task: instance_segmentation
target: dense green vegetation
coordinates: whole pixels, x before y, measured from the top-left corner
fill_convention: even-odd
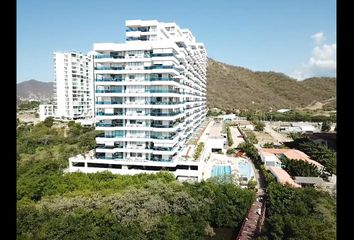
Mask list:
[[[207,80],[208,78],[207,91],[207,104],[210,109],[215,107],[225,111],[230,110],[234,112],[238,109],[240,110],[245,109],[261,110],[268,111],[272,109],[289,108],[294,109],[297,107],[304,107],[316,101],[323,101],[336,97],[336,79],[324,77],[318,78],[314,78],[302,81],[298,81],[283,74],[274,72],[255,72],[247,69],[218,62],[212,59],[208,59]],[[334,108],[336,104],[332,104]]]
[[[301,160],[297,160],[289,159],[286,158],[282,160],[283,168],[290,176],[294,176],[311,177],[319,177],[321,174],[317,168],[317,166],[313,164],[311,164],[305,161]]]
[[[195,160],[199,159],[200,156],[204,148],[204,143],[202,142],[200,143],[199,143],[195,151],[194,155],[194,159],[197,159]]]
[[[30,110],[35,109],[39,107],[40,103],[39,101],[20,101],[17,106],[18,110]]]
[[[286,239],[300,240],[304,239],[325,240],[332,240],[336,239],[336,199],[328,193],[323,191],[318,191],[312,188],[292,188],[288,186],[283,186],[277,183],[273,175],[267,170],[261,162],[259,154],[253,144],[246,138],[246,142],[239,145],[239,148],[247,153],[261,173],[265,178],[267,186],[266,190],[267,194],[266,202],[267,208],[265,222],[260,235],[256,238],[257,240]],[[285,164],[286,171],[294,171],[289,175],[310,175],[315,171],[311,165],[303,167],[295,166],[304,161],[297,161],[284,159],[282,164]]]
[[[67,126],[60,126],[49,118],[45,121],[34,126],[18,122],[17,137],[17,239],[201,239],[205,236],[210,236],[214,235],[213,228],[225,228],[238,229],[241,225],[247,211],[255,196],[254,191],[243,189],[229,182],[214,179],[198,183],[183,183],[176,181],[172,174],[165,172],[154,174],[141,174],[133,176],[115,175],[109,172],[104,172],[92,174],[76,173],[63,173],[63,169],[67,166],[68,157],[87,151],[94,146],[94,137],[99,133],[90,128],[71,122]]]
[[[246,134],[248,141],[254,144],[257,144],[258,142],[257,138],[256,137],[256,136],[253,131],[249,130],[244,130],[245,135]]]
[[[295,122],[299,121],[320,122],[326,122],[330,123],[332,122],[336,122],[336,114],[331,112],[330,116],[320,115],[316,115],[302,111],[297,110],[293,110],[286,112],[282,113],[278,112],[269,112],[255,111],[249,110],[247,111],[240,111],[238,115],[247,118],[247,120],[256,122],[261,120],[266,121],[280,121],[291,122],[295,121]]]
[[[277,239],[306,239],[331,240],[336,239],[336,202],[334,198],[327,193],[310,188],[291,188],[274,182],[269,184],[267,189],[268,199],[267,215],[264,227],[263,227],[261,236],[257,238],[258,240]]]
[[[265,124],[263,122],[259,121],[255,121],[253,122],[255,131],[263,131],[265,127]]]
[[[233,144],[233,140],[230,127],[228,125],[227,127],[227,138],[228,146],[232,146]]]
[[[321,131],[327,132],[330,131],[331,127],[331,123],[327,121],[326,121],[324,122],[323,122],[321,127]]]
[[[328,148],[324,145],[317,143],[314,142],[307,138],[296,138],[293,142],[285,143],[288,147],[297,149],[307,154],[311,159],[316,161],[320,163],[325,167],[325,171],[329,172],[331,174],[336,174],[336,155],[334,151]]]

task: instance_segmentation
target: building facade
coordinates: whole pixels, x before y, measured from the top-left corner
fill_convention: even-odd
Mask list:
[[[166,169],[171,171],[182,177],[187,176],[176,172],[185,172],[189,174],[194,171],[194,176],[198,176],[198,162],[180,162],[180,153],[188,139],[205,118],[207,112],[206,107],[206,83],[207,55],[203,44],[198,42],[188,29],[182,29],[174,23],[164,23],[156,21],[131,20],[126,22],[126,42],[122,44],[108,43],[94,44],[94,69],[97,130],[101,130],[105,132],[96,139],[97,145],[94,158],[84,161],[84,171],[89,172],[101,169],[110,169],[114,172],[127,174]],[[70,164],[72,171],[79,169]]]
[[[76,52],[55,52],[54,55],[54,98],[56,109],[56,116],[65,119],[79,119],[94,118],[94,92],[93,69],[93,55],[89,54],[87,55]]]
[[[39,107],[39,115],[40,121],[44,121],[47,117],[53,117],[55,116],[54,105],[46,104],[40,104]]]

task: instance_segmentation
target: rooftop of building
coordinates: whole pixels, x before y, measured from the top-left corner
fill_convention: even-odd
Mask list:
[[[299,188],[302,186],[298,184],[297,184],[286,171],[281,168],[270,166],[269,169],[274,176],[276,177],[278,182],[283,185],[287,184],[287,183],[294,187]]]
[[[310,159],[308,155],[307,155],[301,151],[294,149],[284,149],[266,148],[261,148],[261,152],[266,155],[273,154],[277,155],[281,154],[285,155],[288,159],[293,160],[302,160],[315,165],[318,167],[323,167],[323,165],[315,161]]]
[[[323,179],[319,177],[307,177],[295,176],[295,177],[294,181],[299,184],[313,184],[320,185],[324,183]]]

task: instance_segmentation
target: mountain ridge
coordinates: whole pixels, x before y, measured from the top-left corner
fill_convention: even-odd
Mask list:
[[[17,98],[21,100],[28,100],[32,99],[42,101],[49,100],[54,97],[53,96],[54,92],[53,86],[54,82],[45,82],[33,79],[29,79],[31,80],[23,81],[17,84]]]
[[[258,110],[267,110],[283,108],[295,108],[304,107],[315,101],[324,101],[331,98],[336,97],[336,79],[328,77],[315,77],[307,79],[303,81],[298,81],[282,73],[271,71],[267,72],[263,71],[253,71],[245,68],[222,63],[209,58],[208,60],[207,79],[207,104],[209,108],[218,108],[230,111],[247,109]]]

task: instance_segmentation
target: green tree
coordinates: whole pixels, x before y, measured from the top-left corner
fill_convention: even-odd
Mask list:
[[[263,131],[265,127],[265,124],[264,123],[260,121],[255,121],[257,122],[254,122],[255,131]]]
[[[331,122],[326,121],[324,122],[323,122],[321,127],[321,131],[326,132],[328,132],[331,128]]]
[[[228,125],[227,127],[227,138],[228,146],[232,146],[233,144],[233,140],[230,127]]]
[[[263,143],[263,148],[275,148],[275,147],[274,143],[265,143],[264,145]]]
[[[317,177],[321,175],[316,165],[308,163],[302,160],[286,159],[285,158],[282,162],[282,163],[284,166],[284,170],[285,170],[290,174],[288,175],[294,176],[313,177]]]
[[[251,190],[254,190],[256,188],[257,184],[257,182],[256,181],[252,179],[253,180],[249,180],[247,184],[247,188]]]
[[[43,122],[43,123],[46,127],[51,128],[52,127],[54,122],[54,118],[52,117],[47,117]]]

